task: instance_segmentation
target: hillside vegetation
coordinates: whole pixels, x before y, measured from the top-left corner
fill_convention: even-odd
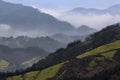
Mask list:
[[[63,65],[65,63],[62,63],[58,64],[54,66],[47,68],[41,71],[35,71],[27,73],[23,75],[15,76],[7,78],[7,80],[46,80],[55,76],[55,75]]]
[[[81,54],[77,56],[77,59],[74,59],[69,62],[69,63],[64,65],[64,67],[62,67],[60,71],[52,78],[49,80],[113,80],[112,77],[114,75],[115,80],[119,80],[120,78],[119,79],[120,73],[119,75],[120,69],[120,59],[119,61],[120,57],[120,40],[116,41],[112,43],[105,45],[103,45],[88,52]],[[62,76],[59,75],[63,74],[62,75]],[[61,77],[58,77],[59,76]]]
[[[58,49],[56,52],[49,54],[46,58],[42,59],[31,67],[22,72],[20,72],[4,74],[1,73],[0,76],[1,80],[5,79],[10,80],[33,80],[120,80],[120,39],[120,26],[119,24],[115,24],[115,25],[108,26],[108,27],[98,32],[97,32],[86,39],[87,40],[83,42],[79,41],[76,41],[71,43],[65,48]],[[64,62],[69,61],[66,63]]]
[[[115,53],[112,51],[117,51],[115,50],[120,49],[120,40],[117,41],[116,41],[112,43],[105,45],[101,46],[90,51],[85,53],[78,56],[76,57],[79,58],[83,58],[91,55],[104,54],[102,55],[107,56],[107,53],[108,55],[108,56],[112,54],[109,54],[111,52]],[[110,52],[108,53],[106,52]],[[114,55],[113,54],[113,56],[114,56]]]
[[[110,62],[111,60],[115,55],[117,51],[118,50],[120,49],[120,45],[118,44],[120,44],[120,40],[116,41],[112,43],[101,46],[97,48],[95,48],[95,49],[85,53],[78,56],[77,55],[78,60],[76,59],[75,63],[76,61],[77,63],[80,59],[81,61],[82,62],[82,58],[84,60],[86,59],[91,60],[87,62],[83,64],[83,63],[80,63],[83,65],[86,64],[88,65],[84,67],[86,67],[86,70],[91,71],[95,71],[96,67],[97,65],[98,67],[98,64],[103,62],[107,60],[108,60],[107,66],[109,64],[110,64],[109,60]],[[65,66],[67,65],[63,63],[59,64],[58,64],[54,66],[44,69],[41,71],[35,71],[27,73],[23,75],[16,76],[7,78],[7,80],[49,80],[51,77],[51,79],[55,77],[56,75],[58,76],[57,74],[59,74],[59,77],[60,78],[62,78],[65,73],[66,73],[67,70],[64,66],[63,68],[63,64]],[[86,72],[87,75],[83,77],[90,77],[94,75],[91,75],[96,73],[98,72],[93,73],[90,75],[88,74],[91,74]],[[111,65],[112,64],[110,68],[112,67],[112,68],[116,65],[115,63],[111,62]],[[91,57],[91,59],[88,58],[89,57],[92,56],[93,55],[95,56]],[[59,69],[61,69],[64,71],[62,72],[58,72],[62,70]],[[66,63],[69,64],[73,61]],[[72,68],[70,65],[69,68]],[[74,62],[73,66],[75,64]],[[103,71],[103,70],[104,69],[100,70]],[[57,80],[58,78],[56,79],[54,80]],[[84,57],[88,57],[87,58],[86,58]],[[112,65],[114,64],[114,66]],[[64,69],[66,70],[63,70]]]

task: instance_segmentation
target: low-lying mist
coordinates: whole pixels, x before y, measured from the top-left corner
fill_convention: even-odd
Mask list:
[[[120,15],[118,14],[112,14],[108,13],[102,14],[96,14],[92,13],[88,14],[82,14],[75,12],[69,13],[71,12],[61,12],[56,10],[46,9],[41,9],[42,12],[49,14],[57,18],[57,19],[67,21],[72,24],[76,27],[80,27],[82,25],[86,25],[91,26],[91,27],[99,30],[109,25],[116,23],[120,21]]]

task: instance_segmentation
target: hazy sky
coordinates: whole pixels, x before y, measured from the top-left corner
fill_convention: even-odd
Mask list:
[[[26,5],[30,5],[42,8],[57,9],[69,9],[79,7],[85,7],[100,8],[105,8],[115,4],[120,4],[120,0],[4,0],[7,1],[17,3],[21,3]]]

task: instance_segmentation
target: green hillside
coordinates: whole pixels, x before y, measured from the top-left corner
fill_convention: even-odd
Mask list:
[[[85,68],[90,71],[95,69],[93,68],[98,65],[98,60],[99,62],[104,60],[106,58],[110,59],[114,56],[118,49],[120,49],[120,40],[117,41],[116,41],[112,43],[104,45],[94,49],[95,50],[92,50],[83,54],[77,56],[77,59],[80,59],[94,55],[99,55],[99,54],[104,57],[93,57],[95,58],[91,60],[88,64],[90,64]],[[23,75],[20,75],[7,78],[7,80],[46,80],[50,78],[52,78],[57,74],[64,64],[65,63],[61,63],[59,64],[58,64],[54,66],[47,68],[41,71],[37,71],[29,72]],[[59,74],[61,75],[64,73]]]
[[[58,64],[54,66],[47,68],[41,71],[37,71],[29,72],[23,75],[20,75],[7,78],[7,80],[46,80],[46,79],[54,77],[55,75],[63,65],[65,63],[61,63],[59,64]]]
[[[120,49],[120,40],[116,41],[112,43],[101,46],[90,51],[83,54],[77,56],[78,59],[86,57],[92,55],[102,54],[107,57],[111,57],[114,56],[115,51],[118,49]]]
[[[113,80],[112,78],[116,78],[114,80],[120,80],[119,75],[120,77],[120,61],[119,63],[120,55],[120,40],[117,40],[117,41],[104,45],[103,45],[88,52],[81,54],[76,57],[76,59],[72,60],[67,64],[65,64],[63,68],[58,72],[60,74],[58,74],[53,78],[49,80],[72,80],[70,79],[75,80]],[[63,76],[62,76],[58,78],[57,76],[59,76],[65,71],[66,71]]]

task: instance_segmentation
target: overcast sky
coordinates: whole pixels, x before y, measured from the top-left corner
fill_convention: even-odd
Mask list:
[[[57,9],[62,9],[60,8],[66,9],[70,9],[78,7],[84,7],[89,8],[87,7],[92,8],[106,8],[112,5],[119,4],[120,4],[120,0],[4,0],[7,1],[15,3],[21,3],[25,5],[30,5],[42,8]]]

